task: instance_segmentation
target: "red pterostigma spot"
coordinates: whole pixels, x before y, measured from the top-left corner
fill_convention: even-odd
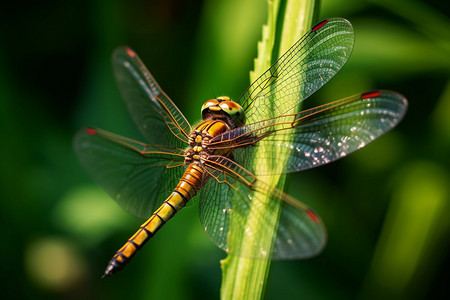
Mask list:
[[[320,220],[319,219],[315,213],[310,209],[309,209],[307,210],[306,211],[306,212],[312,221],[316,223]]]
[[[311,30],[311,31],[315,31],[322,27],[323,26],[328,22],[328,19],[324,20],[315,25]]]
[[[93,128],[86,128],[85,132],[90,135],[95,135],[97,134],[97,130]]]
[[[136,55],[134,51],[127,47],[126,50],[127,54],[131,57],[135,57],[135,55]]]
[[[364,93],[361,95],[361,99],[364,99],[376,97],[380,96],[381,92],[378,90],[375,90],[371,91]]]

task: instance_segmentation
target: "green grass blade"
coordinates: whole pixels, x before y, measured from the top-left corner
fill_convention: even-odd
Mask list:
[[[284,1],[280,0],[268,1],[268,19],[267,24],[263,26],[262,39],[258,44],[258,56],[255,60],[254,70],[249,74],[251,83],[270,67],[272,62],[282,54],[311,27],[315,9],[318,7],[316,1],[298,0]],[[222,279],[221,299],[261,299],[264,295],[271,263],[270,256],[266,259],[252,259],[229,254],[227,258],[222,261],[223,281]],[[271,245],[276,237],[277,225],[271,230],[258,230],[258,237],[264,244]],[[265,179],[268,183],[282,190],[285,183],[285,176],[276,175]],[[262,212],[254,215],[266,215],[271,218],[276,218],[278,206],[274,211],[267,213]],[[239,241],[242,248],[248,249],[253,246],[243,238]],[[229,234],[238,236],[242,228],[230,228]],[[275,98],[271,109],[274,116],[281,113],[276,109]],[[258,224],[258,220],[253,220],[250,216],[247,221],[248,226],[255,226],[251,224]],[[270,196],[265,199],[259,201],[271,201]],[[250,209],[263,209],[260,207],[253,207]]]

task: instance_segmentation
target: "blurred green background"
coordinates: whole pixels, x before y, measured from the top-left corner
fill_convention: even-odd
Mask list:
[[[219,261],[226,255],[209,241],[200,224],[195,206],[182,211],[136,256],[127,268],[111,278],[100,280],[106,264],[114,253],[142,222],[121,210],[88,176],[77,162],[72,149],[72,137],[79,128],[90,125],[142,140],[129,117],[112,77],[109,57],[116,46],[126,43],[135,49],[163,88],[192,122],[199,120],[201,104],[207,99],[226,94],[236,99],[249,84],[248,73],[252,68],[262,25],[266,19],[266,0],[201,1],[163,0],[153,1],[18,1],[0,5],[0,124],[2,141],[0,149],[0,237],[0,281],[2,298],[65,299],[131,298],[138,299],[218,299],[221,276]],[[450,162],[450,28],[448,3],[437,0],[388,0],[344,1],[322,0],[319,19],[336,16],[348,18],[355,28],[356,44],[352,57],[340,73],[309,101],[329,101],[375,88],[391,89],[403,93],[411,103],[406,117],[398,127],[364,149],[331,165],[289,176],[288,192],[311,206],[322,216],[329,233],[329,243],[323,254],[310,260],[274,262],[267,291],[267,299],[422,299],[449,296]]]

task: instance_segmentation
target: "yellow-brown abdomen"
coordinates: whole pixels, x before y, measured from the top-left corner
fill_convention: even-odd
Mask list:
[[[109,276],[121,269],[144,244],[171,218],[182,208],[184,207],[191,198],[195,196],[201,186],[203,175],[203,171],[197,164],[193,163],[188,166],[178,184],[171,194],[146,222],[141,225],[139,229],[116,253],[110,261],[105,271],[104,276]]]

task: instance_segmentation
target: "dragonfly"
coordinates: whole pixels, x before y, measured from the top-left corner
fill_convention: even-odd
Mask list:
[[[374,90],[297,112],[305,100],[333,77],[345,64],[353,49],[354,33],[350,22],[341,18],[330,18],[317,23],[265,72],[248,87],[236,101],[225,95],[206,101],[201,108],[202,122],[193,127],[174,103],[161,88],[135,52],[129,47],[120,47],[114,51],[112,61],[114,72],[119,88],[131,115],[146,143],[120,136],[100,129],[88,127],[79,131],[74,138],[74,148],[80,162],[97,183],[125,210],[138,217],[146,220],[137,231],[115,254],[109,262],[103,276],[110,276],[124,267],[142,246],[170,219],[193,198],[198,194],[199,218],[209,238],[220,248],[229,253],[251,258],[290,259],[308,258],[321,252],[326,244],[327,234],[322,220],[312,208],[264,181],[266,176],[300,171],[327,164],[363,147],[398,124],[406,112],[408,103],[405,97],[396,92],[385,90]],[[264,243],[254,232],[273,229],[275,233],[272,243]],[[236,232],[247,240],[247,246],[243,246],[232,236]],[[248,222],[248,217],[256,221]]]

